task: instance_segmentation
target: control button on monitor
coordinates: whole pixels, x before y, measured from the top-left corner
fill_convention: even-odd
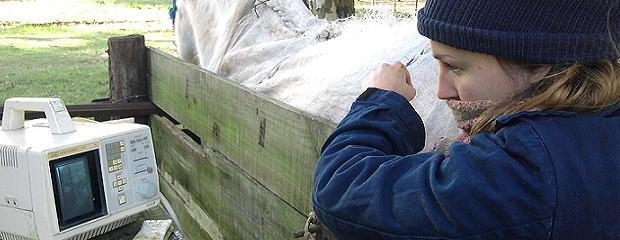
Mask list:
[[[119,205],[122,205],[126,203],[126,196],[124,195],[119,195],[118,199]]]
[[[137,190],[137,191],[140,196],[145,199],[148,199],[153,197],[156,196],[157,192],[157,188],[156,187],[153,183],[147,181],[139,183]]]
[[[139,173],[147,170],[147,166],[143,164],[142,165],[138,165],[136,168],[136,169],[135,173]]]

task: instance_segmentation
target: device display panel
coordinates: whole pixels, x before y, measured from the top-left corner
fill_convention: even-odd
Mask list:
[[[86,152],[50,161],[50,167],[58,220],[60,231],[107,214],[104,194],[103,189],[103,181],[100,166],[98,150]]]

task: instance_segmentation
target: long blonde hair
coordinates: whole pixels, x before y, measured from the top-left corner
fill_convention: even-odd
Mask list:
[[[531,85],[521,93],[514,96],[511,100],[485,111],[473,124],[471,134],[473,135],[485,132],[492,132],[495,126],[495,120],[498,116],[523,111],[562,111],[588,113],[603,111],[612,107],[620,102],[620,65],[619,61],[603,60],[592,64],[575,64],[567,66],[556,66],[552,68],[547,76]]]

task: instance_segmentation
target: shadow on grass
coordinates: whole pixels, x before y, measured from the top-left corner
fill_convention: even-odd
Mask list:
[[[42,28],[23,29],[19,27],[4,28],[0,29],[0,51],[2,55],[0,59],[0,100],[2,104],[7,97],[60,97],[68,104],[79,104],[88,103],[93,99],[107,97],[109,93],[108,80],[108,70],[107,41],[109,37],[133,34],[159,34],[158,40],[150,41],[147,36],[147,45],[151,46],[160,47],[167,51],[173,51],[172,32],[128,30],[100,31],[94,30],[86,32],[74,30],[66,26],[49,26]],[[171,39],[169,41],[160,39]]]
[[[96,0],[93,2],[95,2],[99,4],[115,4],[124,5],[128,7],[140,9],[149,8],[167,9],[172,7],[172,0]]]

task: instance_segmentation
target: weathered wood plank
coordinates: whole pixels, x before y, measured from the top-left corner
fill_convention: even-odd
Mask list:
[[[150,101],[143,102],[117,103],[116,104],[108,103],[87,104],[71,105],[65,105],[71,117],[93,117],[101,119],[110,119],[112,116],[120,118],[143,116],[148,116],[152,114],[158,114],[163,115],[164,113]],[[25,119],[45,118],[45,112],[28,112],[25,113]],[[0,105],[0,121],[3,114],[3,105]]]
[[[321,147],[324,141],[336,125],[332,122],[311,116],[282,103],[260,94],[254,93],[239,84],[226,80],[194,65],[184,63],[173,57],[155,49],[148,49],[147,54],[149,63],[150,87],[150,96],[154,103],[200,137],[202,141],[225,155],[274,193],[303,213],[311,211],[310,199],[312,174]]]
[[[112,37],[108,39],[109,68],[110,98],[110,103],[128,102],[146,98],[146,80],[145,44],[144,35],[129,35],[125,36]]]
[[[233,163],[220,154],[212,151],[205,151],[172,123],[163,117],[153,116],[151,120],[151,124],[159,171],[162,192],[170,202],[180,221],[183,232],[192,239],[291,239],[294,231],[303,227],[306,216],[296,210],[271,192]]]
[[[145,40],[143,35],[133,35],[113,37],[108,39],[109,71],[110,103],[122,103],[138,101],[147,99],[146,76]],[[148,119],[146,116],[135,117],[135,122],[146,124]],[[104,121],[109,119],[95,117],[96,121]]]

